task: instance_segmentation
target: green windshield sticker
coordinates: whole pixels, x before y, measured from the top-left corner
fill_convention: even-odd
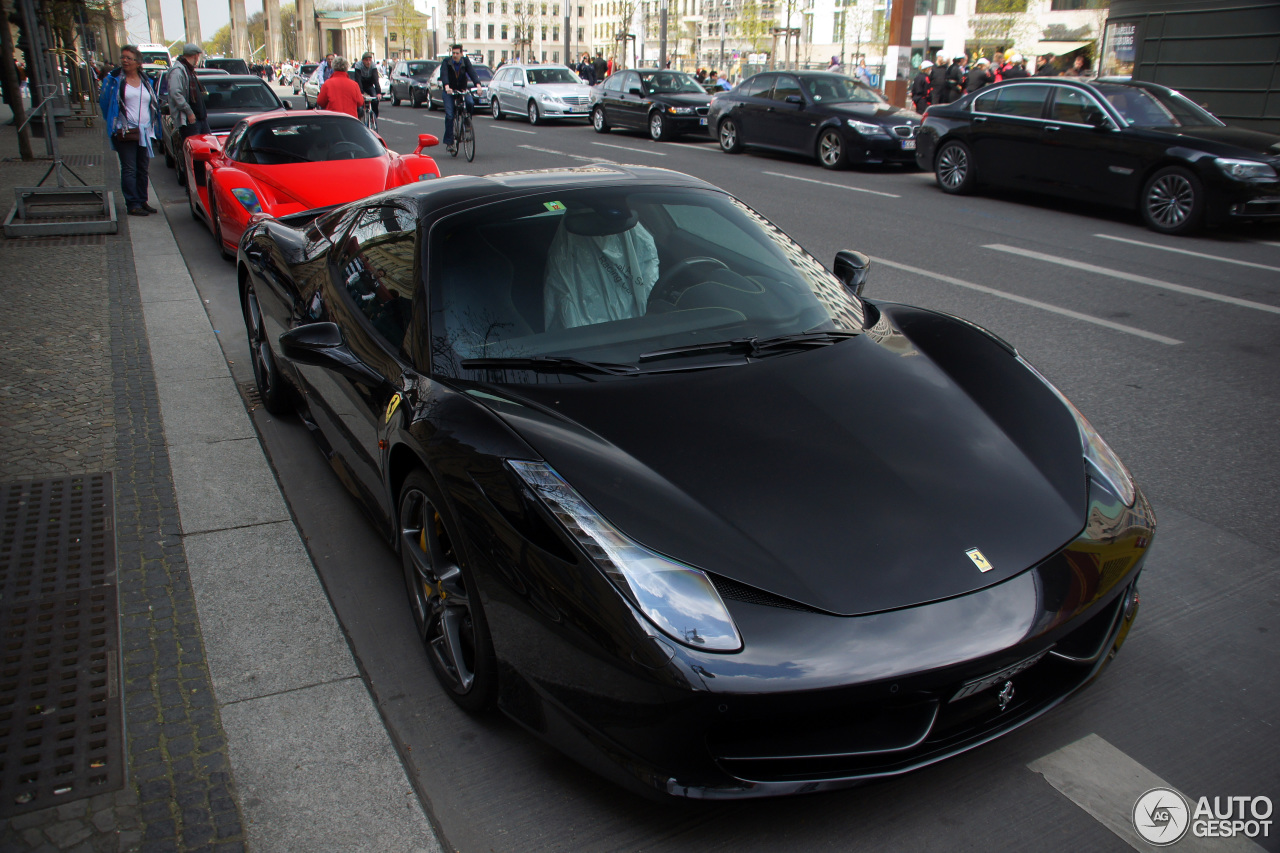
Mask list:
[[[566,209],[563,203],[556,201],[543,203],[547,210],[552,211],[562,211]]]

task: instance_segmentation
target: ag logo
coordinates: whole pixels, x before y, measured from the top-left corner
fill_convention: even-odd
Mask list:
[[[1190,823],[1187,803],[1177,791],[1163,787],[1151,789],[1138,798],[1133,808],[1132,821],[1136,830],[1144,840],[1155,846],[1167,846],[1179,841],[1186,833]]]

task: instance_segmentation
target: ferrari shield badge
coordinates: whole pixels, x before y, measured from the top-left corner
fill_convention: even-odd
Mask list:
[[[965,553],[971,559],[980,572],[985,573],[992,570],[993,566],[981,552],[978,548],[970,548]]]
[[[391,398],[386,409],[384,419],[384,423],[388,423],[399,406],[401,402],[401,397],[399,393],[395,393]]]

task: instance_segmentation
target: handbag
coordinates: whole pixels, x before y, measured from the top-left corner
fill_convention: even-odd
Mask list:
[[[140,132],[138,128],[127,129],[117,130],[113,136],[114,140],[118,142],[140,142]]]

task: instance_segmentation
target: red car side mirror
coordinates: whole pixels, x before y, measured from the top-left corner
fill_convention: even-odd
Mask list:
[[[413,153],[416,155],[421,153],[423,148],[435,146],[439,145],[439,138],[431,134],[420,134],[418,138],[419,146]]]

